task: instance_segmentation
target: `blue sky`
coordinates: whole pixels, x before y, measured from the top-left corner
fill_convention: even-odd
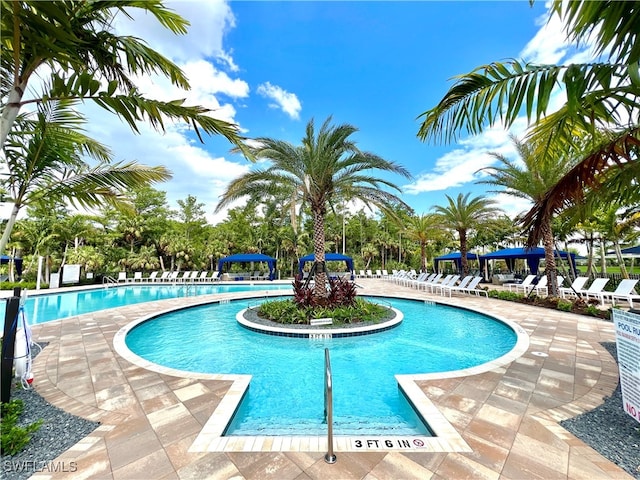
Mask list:
[[[547,4],[537,1],[532,8],[528,1],[370,2],[230,2],[193,0],[166,3],[192,23],[188,35],[177,37],[168,34],[149,18],[137,16],[133,23],[120,16],[115,25],[119,32],[137,35],[181,66],[193,84],[190,92],[180,92],[163,79],[140,78],[140,89],[151,97],[167,99],[181,98],[216,109],[215,115],[238,124],[247,137],[271,136],[299,145],[307,122],[313,118],[318,126],[331,114],[335,123],[350,123],[360,130],[352,136],[360,148],[407,167],[414,179],[390,178],[402,188],[401,198],[421,214],[446,201],[445,196],[469,192],[491,196],[512,216],[528,207],[512,197],[489,193],[486,186],[477,184],[480,168],[492,165],[488,150],[513,155],[508,133],[498,125],[475,137],[461,139],[458,143],[439,147],[418,140],[419,115],[436,104],[452,84],[451,78],[488,62],[516,58],[542,63],[555,63],[579,59],[580,52],[568,49],[558,21],[546,23]],[[134,135],[117,118],[88,106],[89,134],[112,147],[118,160],[135,160],[146,165],[166,165],[174,174],[173,180],[155,186],[165,191],[172,207],[190,193],[204,204],[208,219],[215,224],[225,214],[212,215],[219,196],[229,181],[252,168],[244,158],[230,154],[230,144],[220,137],[210,137],[201,145],[183,125],[171,126],[163,136],[142,124],[142,135]],[[519,135],[525,128],[524,120],[517,121],[510,131]]]

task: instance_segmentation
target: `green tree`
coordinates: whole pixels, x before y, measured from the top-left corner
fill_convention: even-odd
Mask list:
[[[420,247],[420,268],[421,272],[427,272],[427,245],[441,235],[442,227],[441,217],[435,214],[421,214],[423,215],[409,217],[405,227],[404,232],[407,238],[418,243]]]
[[[276,189],[286,188],[296,201],[309,206],[313,221],[313,237],[315,261],[319,265],[314,294],[319,297],[327,296],[326,274],[323,270],[325,255],[325,220],[327,209],[335,200],[344,198],[357,199],[387,211],[394,204],[405,204],[397,196],[382,187],[399,190],[391,181],[379,178],[373,172],[395,173],[409,179],[410,175],[405,168],[371,153],[361,151],[350,138],[357,130],[354,126],[344,124],[333,126],[329,117],[317,132],[312,119],[307,125],[305,135],[300,146],[272,138],[256,138],[256,146],[250,147],[251,153],[257,158],[270,160],[270,165],[250,172],[231,182],[217,207],[218,211],[231,202],[247,195],[255,199]]]
[[[494,206],[495,202],[482,196],[480,196],[469,199],[470,193],[463,195],[461,192],[455,200],[449,196],[445,195],[448,201],[448,206],[442,206],[439,205],[434,207],[435,211],[439,214],[441,221],[445,226],[457,232],[460,245],[461,260],[462,274],[467,276],[469,271],[467,256],[468,249],[467,240],[467,234],[469,230],[475,229],[483,222],[499,211]]]
[[[640,2],[601,1],[595,2],[553,0],[551,13],[565,22],[568,39],[579,42],[588,36],[596,41],[596,54],[609,56],[605,60],[581,64],[559,65],[535,65],[519,61],[495,62],[479,67],[467,74],[457,76],[454,84],[437,105],[421,114],[423,120],[418,133],[419,139],[439,142],[452,142],[462,133],[476,134],[498,121],[508,128],[523,112],[533,127],[527,136],[542,148],[538,158],[568,158],[580,151],[581,156],[572,169],[536,203],[522,221],[529,233],[528,244],[532,246],[538,243],[543,233],[539,227],[551,216],[566,207],[581,203],[590,189],[628,191],[640,174],[638,151],[640,147],[640,126],[637,112],[640,96]],[[555,112],[548,114],[551,96],[561,88],[566,93],[566,102]],[[609,171],[616,168],[624,170],[624,175],[606,176]],[[608,135],[604,138],[599,131],[608,130]]]
[[[107,148],[82,133],[84,118],[73,110],[73,102],[64,100],[40,105],[33,118],[23,115],[18,119],[19,129],[13,128],[9,136],[4,151],[9,170],[3,181],[3,186],[9,194],[13,206],[0,243],[0,252],[4,251],[19,212],[24,206],[47,199],[67,200],[81,207],[94,207],[106,202],[116,205],[123,205],[121,194],[129,188],[171,178],[169,172],[163,167],[147,167],[134,162],[122,163],[110,163],[111,155]],[[90,168],[84,157],[92,158],[98,161],[98,165]]]
[[[183,100],[161,101],[146,98],[135,86],[135,76],[158,74],[170,80],[172,84],[185,90],[189,88],[189,82],[179,67],[150,47],[140,38],[115,35],[112,25],[116,15],[130,16],[131,9],[139,9],[155,18],[162,27],[177,35],[187,33],[188,22],[157,0],[79,1],[16,1],[2,0],[0,20],[2,36],[0,96],[1,100],[0,141],[4,144],[22,107],[28,104],[40,104],[56,99],[79,99],[92,102],[123,119],[133,131],[138,132],[137,122],[145,118],[154,128],[163,131],[165,120],[182,121],[193,126],[199,136],[199,129],[209,134],[221,134],[244,151],[237,126],[212,117],[209,110],[200,106],[185,106]],[[34,89],[28,84],[34,76],[43,71],[41,67],[48,67],[52,73],[49,89],[40,97],[24,98],[25,93]]]
[[[540,201],[546,194],[563,176],[570,169],[572,164],[571,160],[553,159],[546,158],[540,159],[536,156],[536,148],[531,144],[512,137],[512,141],[519,158],[513,160],[500,153],[490,152],[489,155],[499,161],[498,166],[484,168],[483,171],[489,174],[489,178],[477,182],[505,188],[497,192],[528,200],[534,203]],[[553,217],[545,216],[544,221],[540,226],[545,254],[545,273],[547,277],[549,293],[554,296],[558,296],[557,271],[554,252],[555,246],[552,224]]]

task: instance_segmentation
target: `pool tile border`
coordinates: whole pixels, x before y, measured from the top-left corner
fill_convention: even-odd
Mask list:
[[[140,324],[164,314],[201,305],[220,302],[209,298],[187,306],[172,307],[143,316],[129,323],[116,332],[113,340],[114,350],[126,360],[142,368],[162,374],[192,379],[232,381],[231,386],[188,450],[192,453],[219,452],[327,452],[328,441],[326,436],[222,436],[240,404],[250,384],[251,375],[208,374],[185,371],[162,366],[146,360],[132,352],[126,345],[125,339],[128,332]],[[510,320],[493,315],[487,315],[511,327],[517,336],[516,344],[512,350],[497,359],[472,368],[440,373],[401,375],[395,376],[399,386],[417,411],[434,433],[435,437],[413,436],[334,436],[334,448],[335,452],[416,452],[429,453],[472,452],[471,448],[435,405],[417,385],[418,381],[461,377],[475,375],[502,367],[522,356],[529,349],[529,336],[521,326]],[[484,315],[488,314],[477,309],[464,308]]]

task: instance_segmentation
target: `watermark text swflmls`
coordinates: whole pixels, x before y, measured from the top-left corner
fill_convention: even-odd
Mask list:
[[[45,461],[27,460],[18,461],[16,460],[4,460],[2,463],[2,470],[5,472],[37,472],[60,473],[72,473],[78,470],[78,463],[73,461],[68,462],[62,461],[53,461],[49,462]]]

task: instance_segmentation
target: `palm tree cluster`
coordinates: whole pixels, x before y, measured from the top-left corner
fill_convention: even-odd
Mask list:
[[[515,60],[493,63],[479,67],[467,74],[457,76],[454,84],[437,105],[421,114],[422,122],[417,136],[425,141],[448,142],[456,139],[462,133],[476,134],[498,122],[508,129],[521,114],[530,122],[523,144],[517,143],[525,165],[522,170],[501,158],[502,165],[493,170],[491,183],[505,187],[510,194],[524,194],[535,203],[530,211],[521,218],[521,224],[528,236],[527,244],[534,247],[541,239],[546,249],[553,250],[549,227],[554,216],[560,213],[572,215],[586,205],[594,212],[598,204],[614,204],[621,207],[632,205],[638,212],[640,167],[638,160],[640,149],[640,4],[634,2],[602,1],[598,2],[553,0],[551,12],[564,22],[569,39],[578,42],[593,37],[599,60],[591,63],[563,65],[537,65]],[[552,94],[561,88],[567,97],[565,103],[555,111],[549,111]],[[546,259],[553,275],[552,253]],[[551,284],[551,293],[557,293],[557,285]]]
[[[314,250],[315,296],[326,296],[325,250],[350,254],[366,268],[395,264],[427,270],[429,260],[442,251],[461,250],[463,273],[469,273],[466,252],[472,247],[495,248],[519,243],[522,230],[531,246],[543,242],[551,292],[556,292],[554,244],[579,231],[589,248],[591,269],[596,240],[620,252],[621,241],[634,241],[640,216],[638,99],[640,95],[640,6],[634,2],[553,2],[552,12],[566,22],[569,37],[578,41],[589,34],[598,41],[598,51],[607,60],[581,65],[533,65],[518,61],[495,62],[460,76],[437,106],[423,113],[418,136],[425,141],[450,142],[464,132],[474,134],[499,121],[507,128],[523,113],[531,124],[524,139],[513,138],[519,161],[491,152],[498,164],[486,170],[483,182],[535,205],[520,221],[521,231],[487,197],[461,194],[429,213],[416,215],[397,195],[401,190],[389,177],[410,178],[407,168],[359,148],[352,137],[358,130],[350,124],[332,124],[331,116],[317,129],[311,119],[299,146],[266,136],[246,142],[235,125],[211,117],[204,107],[148,99],[137,90],[134,80],[139,73],[165,76],[176,86],[188,89],[189,81],[177,66],[137,38],[116,35],[111,26],[115,17],[140,8],[175,35],[184,33],[189,24],[158,0],[106,2],[50,2],[1,0],[2,51],[0,57],[0,133],[6,169],[0,188],[3,198],[14,205],[0,241],[0,254],[8,248],[19,249],[27,256],[45,255],[49,269],[73,260],[93,272],[111,272],[115,269],[213,269],[219,256],[246,251],[263,251],[287,262],[289,275],[295,271],[296,258]],[[162,132],[166,120],[188,123],[202,141],[201,133],[222,135],[249,160],[261,159],[250,172],[230,182],[215,210],[219,211],[242,198],[246,205],[229,210],[227,219],[217,226],[206,225],[204,206],[191,196],[178,202],[180,209],[171,212],[163,193],[152,189],[151,184],[171,178],[169,170],[113,160],[109,148],[84,135],[85,118],[75,109],[79,102],[92,102],[118,116],[137,132],[137,122],[143,119]],[[551,94],[563,86],[567,100],[558,111],[549,112]],[[69,214],[66,203],[97,210],[94,216]],[[27,220],[16,220],[22,208],[27,208]],[[38,88],[31,80],[37,77],[45,80]],[[366,206],[353,214],[347,206]]]

